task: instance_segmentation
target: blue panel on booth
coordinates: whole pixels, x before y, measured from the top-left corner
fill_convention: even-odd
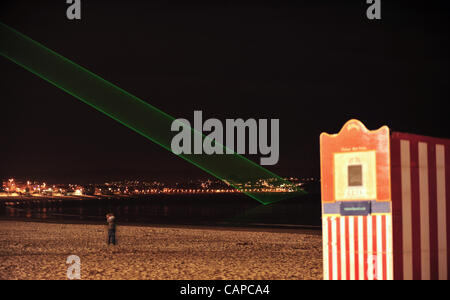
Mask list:
[[[341,202],[340,205],[340,215],[343,216],[366,216],[370,214],[371,212],[371,202],[369,201],[350,201],[346,202]]]

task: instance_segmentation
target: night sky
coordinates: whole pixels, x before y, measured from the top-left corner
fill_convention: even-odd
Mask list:
[[[323,132],[336,133],[349,118],[358,118],[371,130],[387,124],[392,130],[449,138],[449,112],[444,106],[449,100],[449,62],[448,9],[433,1],[417,6],[410,1],[382,1],[382,20],[367,20],[365,0],[345,1],[294,1],[275,4],[239,1],[212,4],[208,1],[186,5],[183,1],[167,3],[152,1],[82,1],[82,20],[67,20],[65,0],[43,1],[7,0],[0,3],[0,21],[10,26],[175,117],[193,120],[193,110],[202,110],[205,118],[245,118],[280,118],[280,161],[267,169],[283,176],[319,176],[319,134]],[[177,180],[183,178],[209,178],[207,174],[1,56],[0,179],[11,177],[59,182],[79,182],[124,179],[146,179]],[[260,155],[249,156],[257,162]]]

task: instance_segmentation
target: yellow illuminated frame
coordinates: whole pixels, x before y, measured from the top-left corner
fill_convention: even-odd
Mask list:
[[[335,201],[371,200],[377,200],[376,167],[376,153],[375,149],[370,151],[348,152],[334,153],[334,187]],[[361,165],[362,169],[362,185],[356,186],[349,186],[348,171],[348,166]]]

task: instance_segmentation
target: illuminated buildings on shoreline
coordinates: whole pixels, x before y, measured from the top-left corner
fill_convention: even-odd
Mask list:
[[[100,184],[47,184],[46,182],[28,181],[17,181],[12,178],[2,181],[2,185],[0,188],[0,197],[19,196],[28,196],[32,197],[47,196],[77,196],[138,195],[165,194],[200,194],[233,193],[249,192],[256,193],[286,193],[299,191],[306,183],[317,181],[315,178],[292,178],[286,178],[290,183],[274,185],[280,181],[274,179],[260,179],[253,182],[247,182],[243,184],[233,184],[238,188],[235,188],[219,180],[192,180],[188,182],[182,183],[169,184],[157,181],[149,181],[129,180],[108,182]]]

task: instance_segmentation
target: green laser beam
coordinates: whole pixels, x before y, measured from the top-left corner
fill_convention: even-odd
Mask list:
[[[174,134],[171,130],[171,125],[175,118],[95,74],[16,30],[0,22],[0,54],[20,66],[76,98],[171,152],[171,141]],[[180,154],[179,156],[197,167],[223,181],[265,205],[306,193],[279,176],[241,155],[235,153],[224,155],[214,154],[210,155],[202,154]],[[264,180],[274,187],[292,188],[292,192],[283,192],[269,193],[250,191],[245,187],[246,183]],[[192,135],[200,135],[205,138],[203,134],[191,128]]]

